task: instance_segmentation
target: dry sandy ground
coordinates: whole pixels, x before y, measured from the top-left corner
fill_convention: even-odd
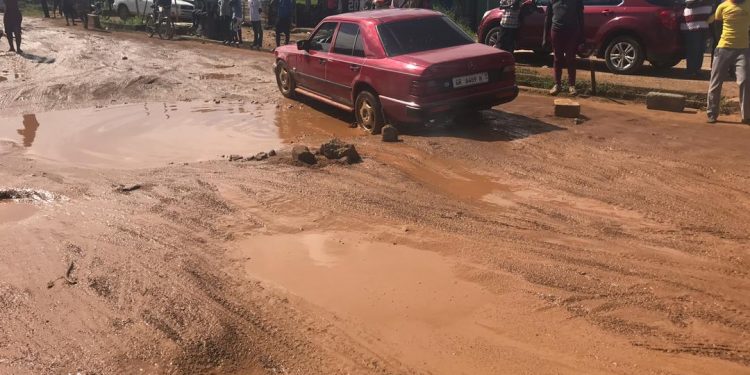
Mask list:
[[[26,23],[26,50],[34,59],[2,53],[0,63],[0,187],[36,189],[22,200],[0,202],[0,374],[69,373],[428,374],[750,374],[750,162],[750,127],[736,124],[705,125],[701,114],[649,113],[634,105],[584,100],[585,124],[552,118],[550,98],[524,95],[517,101],[484,114],[483,124],[441,124],[404,130],[402,143],[386,144],[347,126],[350,118],[329,108],[279,99],[270,71],[271,55],[189,42],[160,42],[129,34],[106,34],[53,26],[34,18]],[[291,143],[315,145],[334,135],[356,144],[365,158],[360,165],[293,166],[286,151]],[[221,151],[251,154],[284,144],[279,155],[258,163],[222,161]],[[139,183],[141,188],[128,192],[117,192],[116,185]]]

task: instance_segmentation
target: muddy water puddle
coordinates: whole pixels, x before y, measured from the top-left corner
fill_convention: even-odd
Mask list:
[[[317,114],[308,108],[244,103],[217,103],[210,102],[144,103],[111,106],[107,107],[56,111],[12,117],[0,118],[0,140],[9,140],[23,146],[27,154],[33,157],[82,167],[131,169],[163,166],[169,163],[191,162],[217,159],[224,155],[235,154],[250,155],[280,147],[286,141],[322,125],[323,133],[350,130],[344,122]]]
[[[238,242],[230,254],[250,276],[272,284],[338,315],[352,319],[355,325],[362,325],[408,361],[418,363],[429,362],[443,369],[442,373],[451,373],[450,368],[481,368],[489,364],[477,363],[468,356],[457,355],[458,350],[481,338],[492,341],[493,333],[476,324],[486,319],[486,311],[496,306],[495,296],[475,284],[462,280],[454,275],[455,264],[438,254],[402,245],[372,241],[356,234],[335,233],[308,233],[254,236]],[[452,353],[449,359],[443,353]]]
[[[27,114],[16,117],[0,118],[0,140],[9,140],[23,146],[30,156],[82,167],[131,169],[163,166],[169,163],[190,162],[217,159],[224,155],[234,154],[247,155],[280,147],[287,142],[312,136],[317,139],[332,136],[350,136],[362,133],[356,129],[350,129],[346,122],[292,102],[283,102],[279,106],[247,103],[216,103],[210,102],[145,103],[83,109],[55,111],[37,114]]]
[[[0,225],[22,221],[31,217],[39,211],[38,207],[32,204],[26,203],[21,203],[5,201],[0,201]]]

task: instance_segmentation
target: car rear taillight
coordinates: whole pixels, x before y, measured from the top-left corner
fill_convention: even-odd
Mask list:
[[[428,80],[424,81],[416,80],[411,83],[410,89],[410,95],[414,96],[419,97],[427,96],[439,93],[452,87],[451,80]]]
[[[678,20],[678,16],[676,12],[677,11],[664,9],[664,10],[659,11],[659,19],[662,25],[666,28],[671,30],[675,30],[679,27]]]

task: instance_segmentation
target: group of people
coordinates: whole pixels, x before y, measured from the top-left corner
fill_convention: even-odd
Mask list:
[[[750,124],[750,86],[747,81],[750,74],[750,4],[745,0],[725,0],[717,4],[710,0],[686,0],[681,26],[686,54],[687,74],[692,77],[700,76],[712,23],[721,23],[712,30],[720,30],[715,37],[718,41],[712,54],[712,63],[707,102],[708,123],[715,123],[718,119],[722,85],[729,77],[734,76],[739,86],[742,122]],[[583,0],[551,0],[546,12],[544,26],[543,47],[546,51],[551,47],[554,56],[553,63],[554,85],[550,91],[550,95],[556,95],[562,91],[562,72],[565,67],[568,73],[568,90],[571,95],[577,95],[576,86],[576,55],[585,42]],[[514,52],[518,33],[524,17],[537,9],[532,0],[501,0],[501,7],[504,11],[501,21],[501,34],[497,40],[496,47],[510,52]]]

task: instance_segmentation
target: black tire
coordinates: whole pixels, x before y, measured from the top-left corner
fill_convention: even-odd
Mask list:
[[[164,18],[158,26],[157,31],[160,39],[164,39],[171,40],[174,35],[174,27],[170,18]]]
[[[605,61],[607,66],[610,71],[616,74],[632,74],[639,70],[642,66],[645,58],[644,50],[640,43],[634,38],[627,36],[620,36],[612,39],[609,43],[605,51]]]
[[[130,18],[131,15],[129,10],[125,4],[120,4],[118,8],[117,13],[120,19],[124,21],[125,21]]]
[[[682,60],[682,58],[676,57],[675,57],[670,60],[659,60],[649,61],[653,68],[659,70],[666,70],[674,67],[679,64]]]
[[[385,122],[381,104],[377,96],[373,93],[367,90],[362,90],[357,96],[355,103],[355,116],[358,124],[371,134],[380,134]]]
[[[502,28],[500,26],[496,26],[491,29],[488,32],[485,37],[484,43],[487,45],[494,47],[496,46],[502,32]]]
[[[293,74],[289,70],[287,65],[283,61],[279,61],[275,73],[278,87],[282,95],[287,98],[291,99],[295,97],[296,82],[295,82]]]
[[[147,16],[145,23],[145,29],[150,38],[151,38],[155,35],[157,26],[156,23],[155,17],[151,14]]]

